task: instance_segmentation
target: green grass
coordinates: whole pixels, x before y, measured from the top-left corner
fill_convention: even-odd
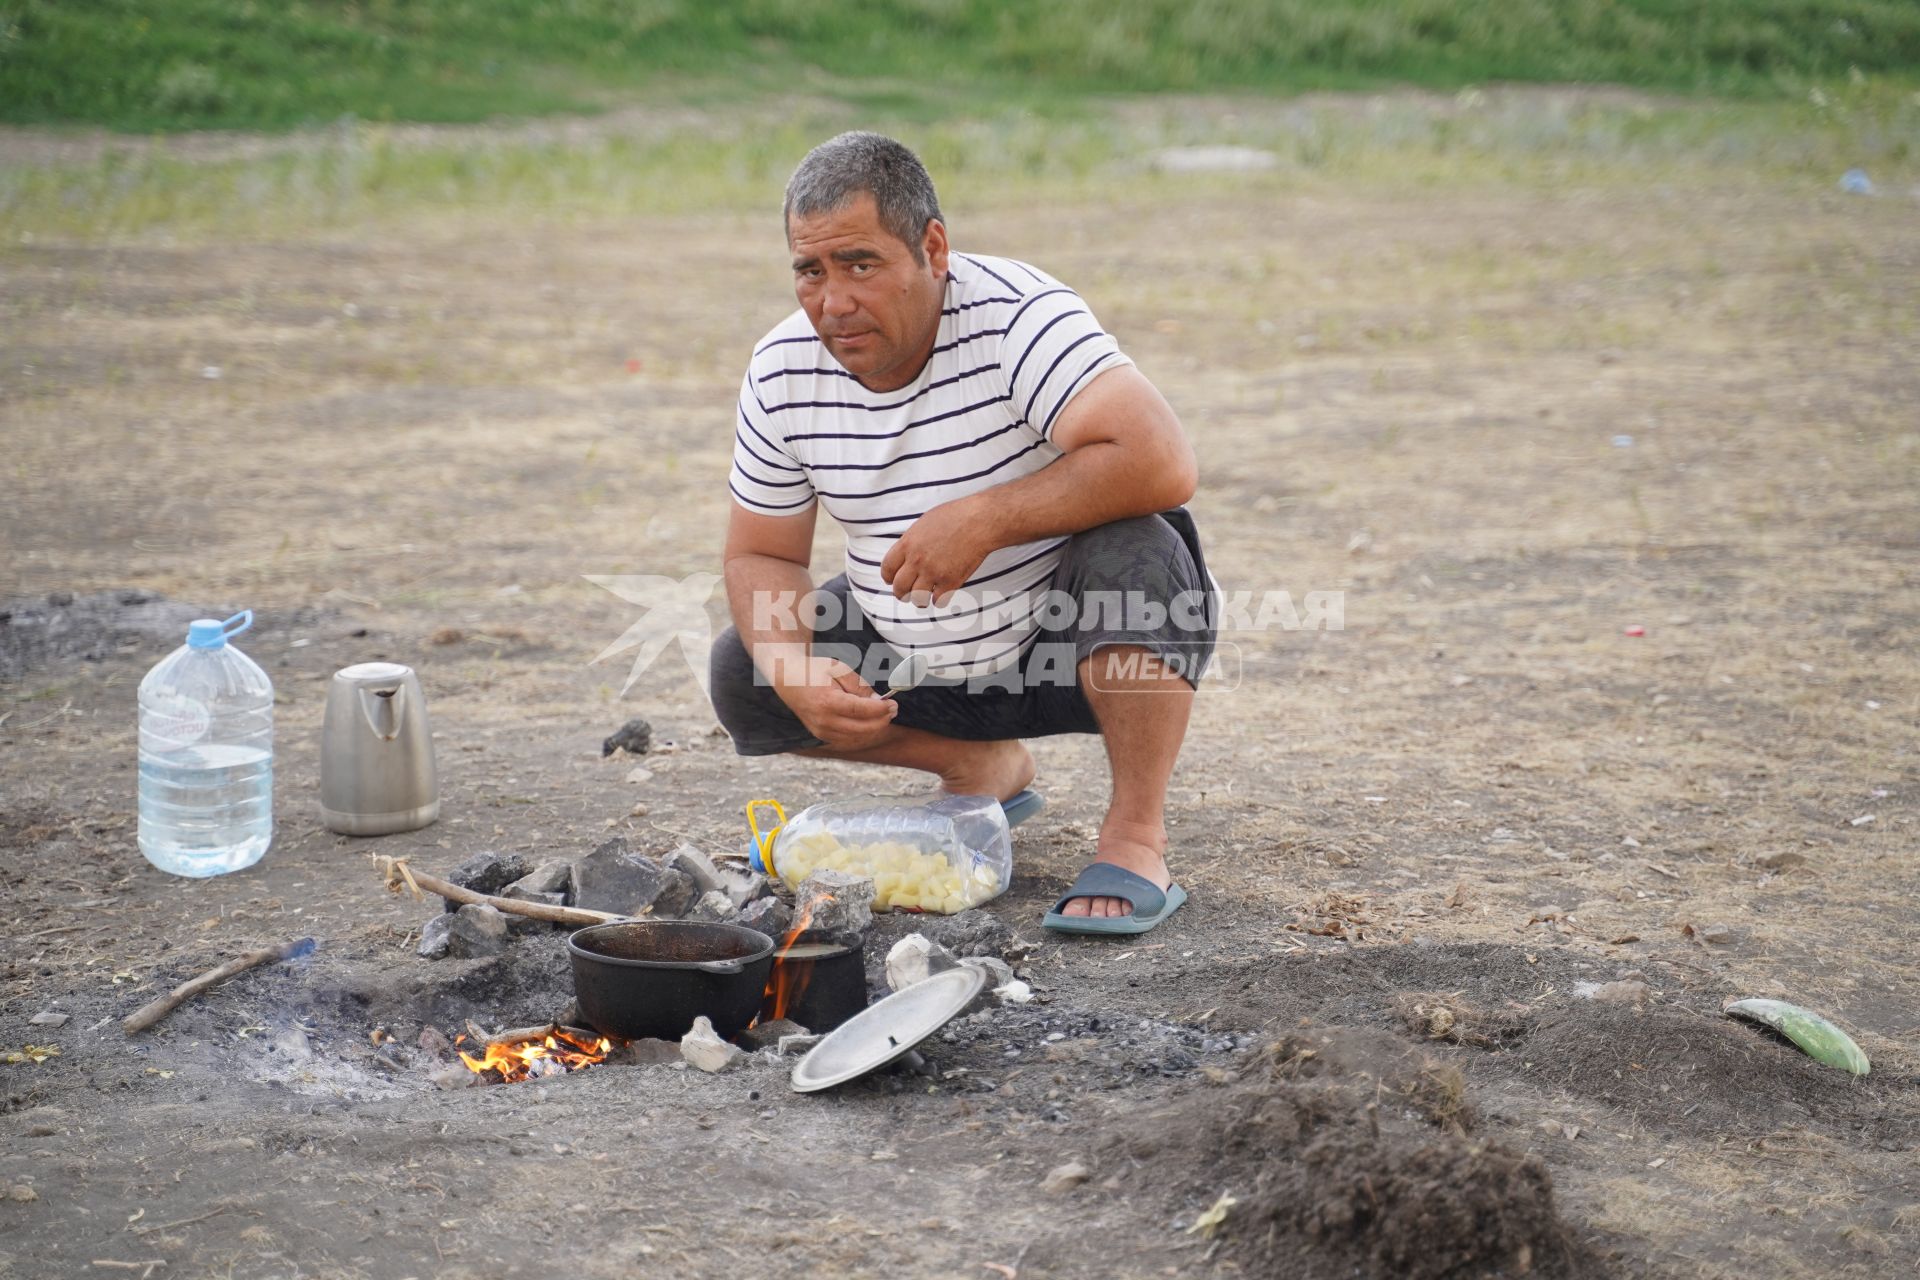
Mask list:
[[[1031,201],[1092,199],[1215,183],[1228,190],[1301,191],[1321,185],[1386,184],[1405,189],[1473,183],[1509,189],[1561,190],[1588,185],[1788,183],[1808,192],[1830,191],[1843,168],[1862,165],[1891,193],[1920,179],[1920,92],[1888,83],[1842,83],[1791,101],[1658,103],[1467,92],[1442,101],[1402,95],[1357,110],[1345,103],[1307,106],[1251,96],[1200,103],[1179,97],[1047,115],[1014,109],[929,120],[869,116],[830,102],[772,101],[686,114],[637,136],[624,128],[555,137],[539,129],[427,137],[367,122],[222,151],[194,143],[135,143],[40,163],[0,165],[0,259],[22,242],[143,236],[255,239],[431,217],[449,226],[477,219],[539,224],[657,215],[747,214],[775,220],[784,180],[806,148],[855,120],[894,133],[917,149],[939,179],[944,203],[956,218],[1017,188]],[[1249,146],[1273,152],[1277,167],[1265,173],[1216,178],[1156,174],[1147,159],[1159,148],[1196,144]]]
[[[285,128],[351,116],[374,121],[453,121],[587,111],[632,98],[760,95],[861,82],[844,97],[887,114],[931,118],[954,103],[1042,102],[1095,92],[1235,89],[1278,92],[1400,83],[1447,88],[1492,81],[1599,82],[1690,92],[1766,98],[1858,72],[1913,81],[1920,72],[1920,5],[1911,0],[162,0],[0,0],[0,120],[18,123],[83,122],[136,131],[216,127]]]

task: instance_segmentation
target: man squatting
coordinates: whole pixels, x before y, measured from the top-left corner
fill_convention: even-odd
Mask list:
[[[1111,794],[1090,863],[1044,921],[1062,932],[1139,932],[1154,926],[1186,899],[1169,875],[1165,799],[1199,679],[1212,653],[1219,605],[1186,503],[1196,489],[1196,459],[1177,416],[1070,287],[1024,262],[952,249],[929,172],[906,146],[873,133],[848,132],[821,144],[803,159],[785,190],[785,227],[799,308],[756,344],[738,402],[724,573],[733,623],[712,647],[710,692],[720,721],[744,756],[789,752],[929,771],[950,794],[993,794],[1016,822],[1038,809],[1034,759],[1021,739],[1066,733],[1100,733],[1110,762]],[[815,588],[807,570],[821,506],[846,531],[845,571]],[[933,678],[893,699],[875,689],[909,655],[918,655]]]

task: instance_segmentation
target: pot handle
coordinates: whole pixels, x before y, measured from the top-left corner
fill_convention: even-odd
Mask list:
[[[705,972],[722,975],[736,975],[742,972],[745,966],[743,962],[737,959],[697,962],[693,967]]]

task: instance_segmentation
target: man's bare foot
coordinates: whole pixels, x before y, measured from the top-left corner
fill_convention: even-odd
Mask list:
[[[940,773],[942,789],[951,795],[991,795],[1002,801],[1008,800],[1030,784],[1036,773],[1035,763],[1029,749],[1018,739],[970,743],[969,748],[958,760]]]
[[[1143,877],[1163,890],[1172,883],[1165,859],[1166,837],[1163,826],[1119,821],[1109,818],[1103,826],[1094,861],[1114,864]],[[1128,899],[1102,896],[1070,899],[1059,914],[1074,917],[1123,917],[1133,914],[1134,906]]]

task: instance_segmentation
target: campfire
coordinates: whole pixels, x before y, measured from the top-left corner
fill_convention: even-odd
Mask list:
[[[769,975],[764,994],[762,1015],[757,1021],[783,1020],[805,992],[813,971],[811,965],[791,965],[786,962],[797,941],[807,930],[811,922],[812,912],[810,906],[804,908],[782,939]]]
[[[610,1055],[614,1046],[608,1038],[573,1028],[552,1027],[535,1030],[524,1038],[502,1037],[486,1043],[483,1056],[476,1057],[462,1049],[458,1055],[468,1069],[492,1081],[511,1083],[565,1073],[600,1063]],[[456,1045],[467,1042],[467,1037],[463,1035],[456,1040]]]

